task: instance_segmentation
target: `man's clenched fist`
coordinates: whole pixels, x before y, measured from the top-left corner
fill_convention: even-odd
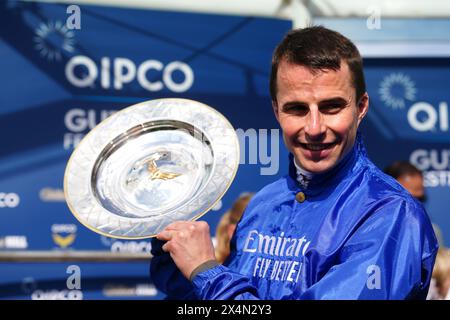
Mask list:
[[[211,240],[209,227],[207,223],[203,221],[176,221],[167,226],[164,230],[157,234],[157,239],[167,241],[162,248],[165,252],[169,252],[176,265],[185,277],[189,279],[191,274],[198,266],[207,261],[211,260],[215,260],[214,248]]]

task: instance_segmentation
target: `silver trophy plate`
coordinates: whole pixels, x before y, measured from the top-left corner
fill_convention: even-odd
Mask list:
[[[224,116],[212,108],[196,101],[184,99],[159,99],[133,105],[110,116],[95,127],[79,144],[71,156],[67,165],[64,178],[64,190],[67,203],[71,211],[80,222],[93,231],[110,237],[128,239],[152,238],[174,220],[194,220],[202,216],[220,200],[234,179],[239,163],[239,143],[234,129]]]

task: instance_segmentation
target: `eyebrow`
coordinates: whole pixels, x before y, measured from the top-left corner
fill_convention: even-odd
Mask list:
[[[326,99],[319,102],[319,106],[323,105],[332,104],[341,104],[346,105],[349,103],[345,98],[339,97],[334,97],[332,98]],[[291,106],[299,105],[308,107],[308,103],[300,101],[290,101],[283,104],[282,107],[284,109]]]

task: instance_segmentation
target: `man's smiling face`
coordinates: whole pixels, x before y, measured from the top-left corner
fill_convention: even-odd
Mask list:
[[[358,126],[368,110],[368,95],[364,94],[360,100],[356,102],[355,91],[352,82],[350,71],[347,63],[342,62],[339,70],[312,70],[304,66],[282,60],[278,67],[276,101],[273,101],[273,106],[276,117],[282,129],[285,143],[290,152],[294,155],[297,164],[303,169],[313,173],[320,173],[325,172],[334,167],[353,147],[355,140]]]

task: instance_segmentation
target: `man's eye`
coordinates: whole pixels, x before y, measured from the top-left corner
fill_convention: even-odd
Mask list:
[[[308,112],[308,107],[300,105],[293,105],[291,106],[287,106],[285,109],[286,112],[293,113],[304,113]]]
[[[320,107],[320,109],[322,112],[331,113],[336,113],[340,111],[341,110],[343,106],[340,104],[331,104],[329,105],[325,105]]]

